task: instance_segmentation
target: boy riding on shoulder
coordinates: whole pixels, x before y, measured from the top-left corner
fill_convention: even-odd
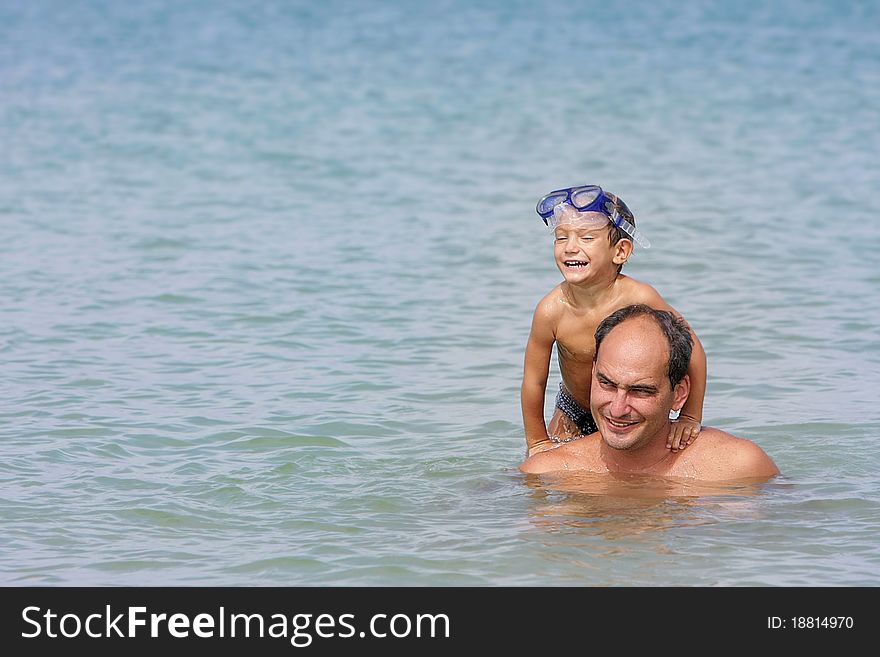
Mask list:
[[[603,319],[618,309],[633,304],[642,304],[680,316],[653,287],[621,273],[623,265],[631,255],[635,244],[647,248],[651,245],[636,228],[634,216],[621,199],[594,184],[553,191],[539,201],[536,210],[546,224],[554,231],[554,260],[564,279],[539,302],[535,311],[525,354],[521,401],[528,456],[597,431],[589,408],[595,330]],[[687,375],[690,381],[690,394],[667,438],[667,447],[674,451],[686,448],[700,433],[707,370],[705,353],[699,340],[691,329],[694,345]],[[553,344],[557,349],[561,380],[553,417],[545,427],[544,402]]]

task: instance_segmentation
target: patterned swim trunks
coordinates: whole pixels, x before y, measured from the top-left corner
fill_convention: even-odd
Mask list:
[[[569,393],[562,382],[560,388],[556,398],[556,407],[560,409],[578,428],[581,432],[581,436],[574,436],[566,438],[561,438],[557,436],[550,436],[551,442],[561,443],[568,442],[577,438],[596,432],[598,428],[589,410],[583,408]]]

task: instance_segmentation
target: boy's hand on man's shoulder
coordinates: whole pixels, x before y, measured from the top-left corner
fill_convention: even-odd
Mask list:
[[[548,439],[545,439],[536,443],[529,448],[527,453],[527,457],[533,456],[535,454],[542,452],[551,450],[559,446],[559,443],[556,443]]]
[[[673,452],[682,450],[693,442],[699,434],[702,428],[700,423],[692,418],[682,415],[676,420],[672,421],[669,435],[667,439],[667,448],[672,450]]]

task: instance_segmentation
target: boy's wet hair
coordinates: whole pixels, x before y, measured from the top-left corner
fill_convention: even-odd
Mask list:
[[[608,209],[612,212],[616,210],[623,218],[635,227],[636,224],[634,216],[626,204],[619,197],[612,193],[605,191],[605,195],[609,198],[613,207]],[[632,238],[622,229],[609,223],[609,241],[611,245],[615,245],[622,239],[627,239],[632,241]],[[621,271],[624,263],[618,265],[618,273]]]
[[[627,319],[642,316],[651,317],[662,331],[666,339],[669,350],[669,359],[667,365],[667,375],[673,389],[683,378],[689,366],[693,347],[693,339],[684,320],[667,311],[657,310],[643,304],[634,304],[619,309],[604,319],[597,328],[595,334],[595,343],[594,362],[597,356],[601,343],[611,330]]]

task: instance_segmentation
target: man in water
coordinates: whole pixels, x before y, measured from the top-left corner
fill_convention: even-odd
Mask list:
[[[670,410],[680,411],[688,397],[690,383],[687,373],[693,342],[685,323],[671,313],[636,304],[619,309],[600,323],[595,334],[595,352],[591,383],[590,408],[599,432],[530,456],[519,467],[526,474],[570,471],[648,475],[708,481],[726,481],[746,479],[766,479],[779,473],[776,464],[758,445],[715,428],[703,427],[699,439],[684,451],[673,452],[666,447],[670,428]]]

